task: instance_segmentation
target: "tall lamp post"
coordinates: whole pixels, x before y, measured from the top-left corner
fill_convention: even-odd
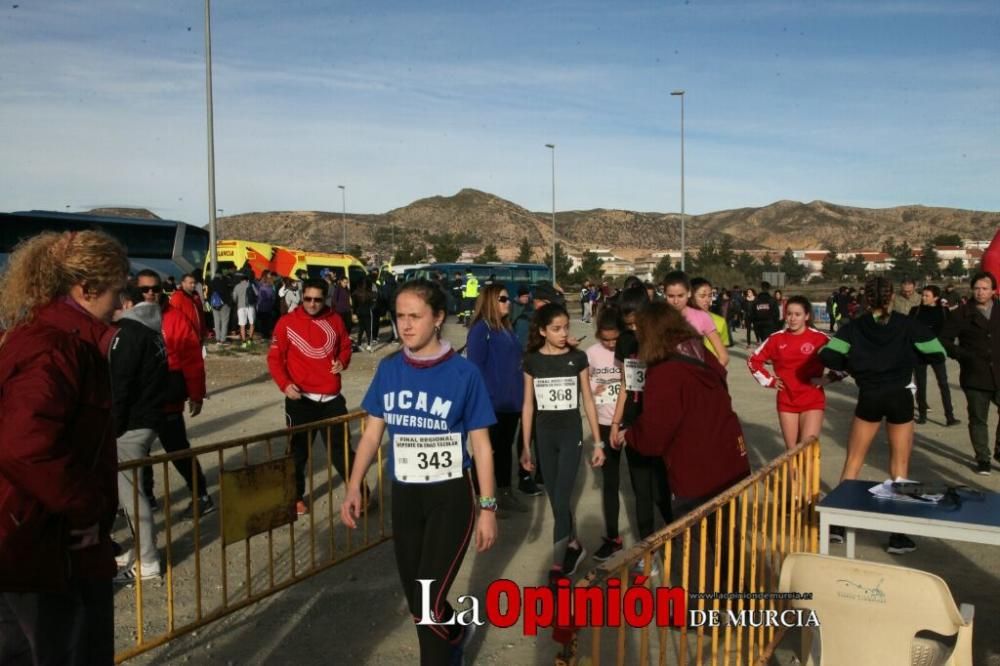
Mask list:
[[[681,187],[681,271],[686,270],[686,229],[685,206],[685,192],[684,143],[684,90],[674,90],[669,94],[680,97],[681,106],[680,135]]]
[[[210,0],[205,0],[205,38],[207,137],[208,175],[209,241],[210,272],[213,278],[217,273],[217,235],[215,189],[214,134],[211,52],[211,19]]]
[[[553,285],[557,284],[557,274],[556,269],[557,265],[556,252],[556,219],[555,196],[555,144],[547,144],[544,145],[551,150],[551,169],[552,213],[552,277]]]
[[[338,187],[342,193],[342,252],[346,254],[347,252],[346,216],[346,186],[342,185],[338,185]]]

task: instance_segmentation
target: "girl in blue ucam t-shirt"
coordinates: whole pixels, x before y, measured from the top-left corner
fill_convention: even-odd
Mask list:
[[[492,449],[487,429],[496,421],[489,395],[480,373],[471,363],[456,354],[447,341],[440,340],[440,330],[446,314],[446,297],[436,285],[420,278],[405,283],[396,294],[397,323],[404,350],[381,361],[361,406],[370,413],[358,449],[341,514],[343,522],[354,529],[362,508],[361,484],[388,428],[395,557],[410,611],[418,621],[422,614],[420,580],[431,580],[432,611],[437,625],[417,625],[422,664],[440,664],[459,657],[475,626],[448,625],[455,612],[446,599],[468,547],[474,524],[478,552],[491,548],[497,536]],[[476,473],[482,495],[476,500],[471,475],[470,443],[477,462]],[[482,510],[476,522],[476,505]]]

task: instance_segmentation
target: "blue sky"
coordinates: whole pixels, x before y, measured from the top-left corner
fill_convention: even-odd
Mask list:
[[[556,143],[557,207],[677,211],[680,207],[680,102],[668,92],[685,89],[686,211],[698,213],[791,199],[879,207],[914,203],[1000,211],[1000,3],[995,0],[830,0],[603,2],[366,2],[215,0],[212,7],[217,206],[230,213],[290,209],[340,210],[343,183],[350,212],[383,212],[425,196],[453,194],[465,186],[489,191],[536,211],[551,208],[550,153],[543,144]],[[143,205],[166,217],[202,224],[207,220],[203,5],[202,0],[9,0],[0,9],[0,210],[86,208],[97,205]]]

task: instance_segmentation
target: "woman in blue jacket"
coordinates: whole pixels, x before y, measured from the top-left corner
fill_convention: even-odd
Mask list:
[[[528,512],[528,507],[516,498],[512,491],[512,468],[515,457],[513,451],[517,444],[516,438],[523,399],[522,360],[522,349],[510,321],[511,301],[508,290],[501,284],[491,284],[482,289],[477,299],[467,339],[467,357],[480,371],[487,387],[496,418],[496,424],[490,427],[490,439],[492,443],[499,515],[503,516],[506,511]],[[520,470],[521,477],[531,475],[527,472]]]

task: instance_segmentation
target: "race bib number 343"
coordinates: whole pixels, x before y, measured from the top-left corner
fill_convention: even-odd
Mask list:
[[[578,408],[578,380],[576,376],[569,377],[534,378],[534,388],[537,407],[539,411],[549,411],[574,410]]]
[[[462,473],[462,441],[460,433],[436,433],[432,434],[396,434],[393,439],[393,445],[396,479],[402,482],[413,483],[430,483],[459,477]]]

